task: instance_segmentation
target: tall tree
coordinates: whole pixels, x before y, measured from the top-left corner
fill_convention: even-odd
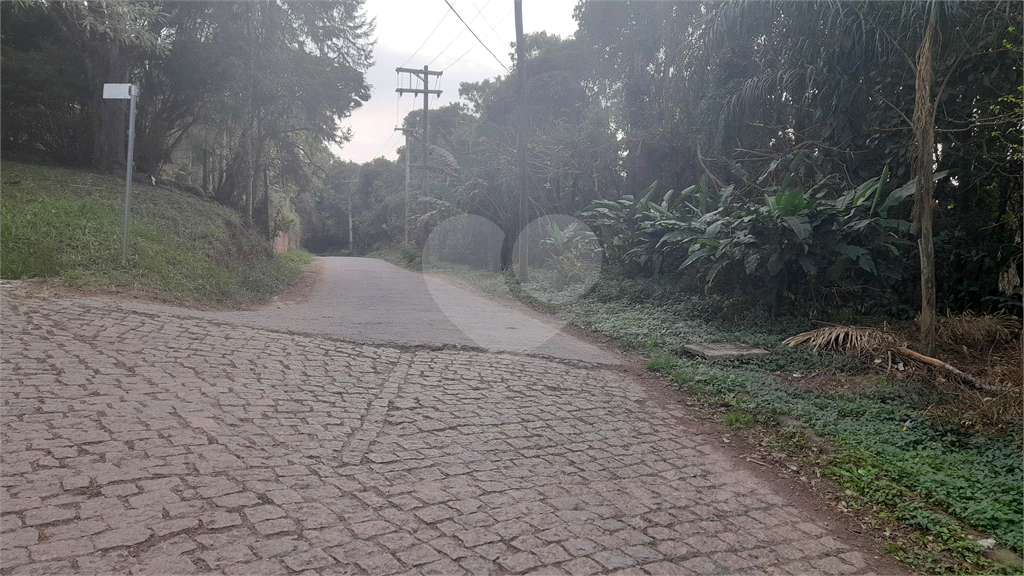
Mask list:
[[[125,107],[122,101],[103,101],[103,83],[127,83],[134,64],[142,53],[162,51],[164,47],[161,38],[152,31],[151,24],[160,20],[163,16],[158,7],[149,3],[101,0],[94,2],[76,2],[46,1],[45,6],[54,17],[66,40],[80,52],[83,58],[92,95],[91,108],[93,112],[93,167],[102,171],[111,171],[121,162],[125,154]]]
[[[919,227],[919,246],[921,281],[921,310],[919,318],[921,352],[929,356],[934,356],[936,340],[936,290],[933,230],[933,175],[935,163],[935,123],[936,105],[932,95],[934,79],[933,58],[938,40],[937,23],[937,8],[934,1],[929,8],[924,34],[916,54],[915,101],[912,123],[914,139],[916,182],[915,205],[916,221]]]

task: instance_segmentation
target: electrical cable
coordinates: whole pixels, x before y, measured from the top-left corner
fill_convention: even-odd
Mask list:
[[[462,37],[466,30],[463,29],[427,64],[431,64],[444,54],[452,45]],[[485,3],[483,8],[477,7],[475,3],[473,3],[474,8],[477,8],[477,12],[469,22],[471,25],[478,17],[482,17],[482,10],[488,6],[491,0],[489,0]],[[492,33],[496,35],[493,26],[491,26]],[[485,17],[484,20],[490,26]]]
[[[381,156],[381,154],[388,146],[394,138],[398,131],[393,131],[391,135],[379,149],[374,155],[371,160],[375,159]]]
[[[405,67],[418,53],[429,40],[446,18],[448,14],[447,11],[431,32],[423,42],[416,50],[400,67]]]
[[[499,36],[494,27],[487,19],[485,15],[483,14],[483,10],[490,4],[491,0],[486,1],[481,9],[477,6],[474,0],[470,0],[470,2],[477,10],[477,15],[482,18],[484,22],[488,25],[491,31],[494,36]],[[471,21],[471,22],[475,21],[476,16]],[[505,19],[503,17],[502,21]]]
[[[472,47],[443,69],[442,68],[442,72],[445,71],[471,52],[476,46],[472,46]],[[502,18],[498,23],[499,26],[502,23],[507,19],[509,15],[513,13],[514,9],[510,9]],[[496,30],[494,35],[497,35]]]
[[[477,40],[492,56],[506,72],[510,69],[503,64],[493,52],[479,37],[458,13],[449,1],[450,0],[444,0],[450,9],[466,27]]]

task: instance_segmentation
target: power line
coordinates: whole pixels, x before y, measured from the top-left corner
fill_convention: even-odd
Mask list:
[[[480,38],[457,12],[449,1],[450,0],[444,0],[450,9],[459,19],[477,40],[492,56],[507,72],[509,68],[503,64],[500,60]]]
[[[372,160],[377,158],[381,156],[381,154],[388,146],[395,137],[394,131],[391,135],[371,159]]]
[[[431,64],[444,54],[458,39],[462,37],[466,30],[464,29],[452,39],[427,65]],[[475,3],[470,0],[474,7],[477,11],[473,18],[471,18],[470,23],[475,22],[477,18],[482,17],[482,10],[488,6],[491,0],[489,0],[485,3],[483,8],[478,7]],[[484,21],[491,27],[492,34],[496,35],[496,32],[484,16]]]
[[[482,18],[485,23],[489,26],[494,36],[499,36],[495,29],[493,25],[491,25],[487,18],[483,13],[483,10],[490,4],[491,0],[487,0],[482,8],[477,7],[476,3],[472,0],[470,2],[477,10],[477,15]]]
[[[411,56],[403,63],[401,67],[405,67],[418,53],[429,40],[446,18],[449,13],[445,13],[431,32],[423,42]]]
[[[475,47],[471,47],[452,62],[444,69],[441,71],[445,71],[471,52]],[[509,15],[513,13],[513,9],[510,9],[502,18],[498,23],[498,25],[502,24],[508,17]],[[497,32],[493,30],[492,26],[492,30],[496,36]]]

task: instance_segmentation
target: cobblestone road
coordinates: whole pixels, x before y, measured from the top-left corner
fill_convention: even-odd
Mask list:
[[[430,574],[585,574],[615,572],[642,574],[756,573],[800,574],[898,572],[899,567],[793,503],[718,447],[718,438],[690,432],[687,408],[650,393],[646,386],[613,368],[580,368],[545,359],[503,354],[354,345],[326,338],[291,335],[174,314],[125,311],[111,299],[42,295],[22,285],[3,288],[0,573],[241,574]]]

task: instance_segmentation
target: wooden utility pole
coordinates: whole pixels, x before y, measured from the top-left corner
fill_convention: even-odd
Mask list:
[[[526,125],[527,115],[524,36],[523,29],[522,0],[514,0],[516,43],[516,72],[518,100],[518,128],[517,133],[518,181],[519,211],[520,230],[518,242],[520,247],[518,257],[519,279],[522,284],[528,282],[528,248],[526,184]]]
[[[404,241],[407,245],[409,242],[409,215],[410,193],[410,159],[409,136],[409,130],[405,128],[395,128],[395,130],[401,130],[405,138],[405,212]]]
[[[358,174],[355,180],[351,182],[349,186],[348,197],[348,242],[349,256],[354,255],[353,242],[353,230],[352,207],[352,196],[354,187],[358,184]]]
[[[396,88],[396,92],[400,94],[409,93],[418,94],[423,93],[423,154],[422,165],[424,170],[423,189],[423,196],[429,196],[429,170],[428,166],[429,128],[428,114],[429,106],[429,95],[434,94],[440,96],[442,90],[429,90],[429,76],[442,76],[442,71],[430,71],[426,64],[422,70],[398,67],[395,71],[400,73],[404,72],[415,76],[423,81],[423,88]]]

